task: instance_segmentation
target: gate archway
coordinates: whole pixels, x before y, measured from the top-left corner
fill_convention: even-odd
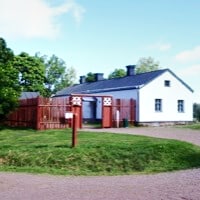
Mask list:
[[[95,97],[98,101],[99,105],[96,106],[96,112],[98,117],[101,117],[101,127],[104,128],[111,128],[112,126],[112,111],[113,97],[111,96],[96,95],[82,94],[72,94],[70,98],[71,98],[72,112],[77,114],[78,116],[77,128],[82,128],[83,111],[83,109],[84,103],[83,105],[84,98],[91,97]]]

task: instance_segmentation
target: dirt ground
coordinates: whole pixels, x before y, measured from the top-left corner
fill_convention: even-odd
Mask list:
[[[200,169],[193,169],[167,173],[163,173],[147,175],[114,176],[86,177],[78,177],[41,175],[37,175],[18,173],[8,173],[0,172],[0,200],[59,200],[200,200]],[[200,145],[200,131],[194,131],[187,129],[179,129],[154,127],[156,128],[131,128],[109,129],[103,129],[91,130],[91,131],[124,133],[142,135],[146,135],[155,137],[176,139],[191,142],[197,145]]]

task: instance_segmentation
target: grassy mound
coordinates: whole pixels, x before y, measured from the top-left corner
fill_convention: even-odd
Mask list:
[[[200,147],[184,142],[139,136],[104,133],[94,133],[80,132],[78,138],[78,144],[77,148],[71,148],[71,130],[50,130],[37,132],[33,130],[24,130],[4,129],[0,131],[0,171],[14,171],[38,173],[45,173],[65,175],[115,175],[124,174],[162,172],[167,171],[200,167]]]

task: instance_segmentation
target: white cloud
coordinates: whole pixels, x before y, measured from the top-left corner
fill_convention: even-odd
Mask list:
[[[80,23],[81,20],[84,12],[85,12],[85,9],[74,1],[75,0],[69,0],[67,1],[62,5],[58,7],[54,8],[53,13],[54,16],[59,15],[63,13],[70,12],[71,12],[73,16],[77,23]]]
[[[0,0],[0,36],[6,37],[10,37],[14,38],[21,37],[31,38],[38,37],[45,37],[52,38],[57,36],[60,32],[60,28],[61,24],[56,20],[57,17],[67,13],[71,13],[77,23],[81,23],[80,22],[85,11],[83,7],[82,7],[73,0],[69,0],[60,5],[55,7],[51,6],[44,0]]]
[[[175,58],[177,61],[184,62],[199,61],[200,61],[200,46],[198,46],[190,50],[188,50],[181,52],[175,56]]]
[[[200,64],[195,64],[197,65],[193,65],[189,67],[184,68],[179,71],[180,75],[184,76],[184,77],[188,76],[192,77],[197,76],[199,77],[200,71]]]
[[[158,42],[154,44],[147,47],[148,49],[152,49],[162,51],[166,51],[170,49],[171,49],[171,44],[167,43]]]

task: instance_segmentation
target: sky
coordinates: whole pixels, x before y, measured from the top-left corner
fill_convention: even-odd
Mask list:
[[[124,66],[137,64],[139,59],[150,57],[159,62],[160,68],[169,68],[180,78],[190,86],[194,91],[194,102],[200,103],[200,28],[199,24],[200,16],[200,0],[192,0],[188,1],[178,0],[30,0],[0,0],[0,37],[4,38],[8,47],[12,49],[16,55],[22,52],[26,52],[33,56],[37,51],[42,55],[52,56],[53,54],[65,61],[67,67],[75,67],[77,74],[77,83],[80,75],[85,75],[89,72],[96,73],[104,73],[105,78],[117,68],[127,69]]]

